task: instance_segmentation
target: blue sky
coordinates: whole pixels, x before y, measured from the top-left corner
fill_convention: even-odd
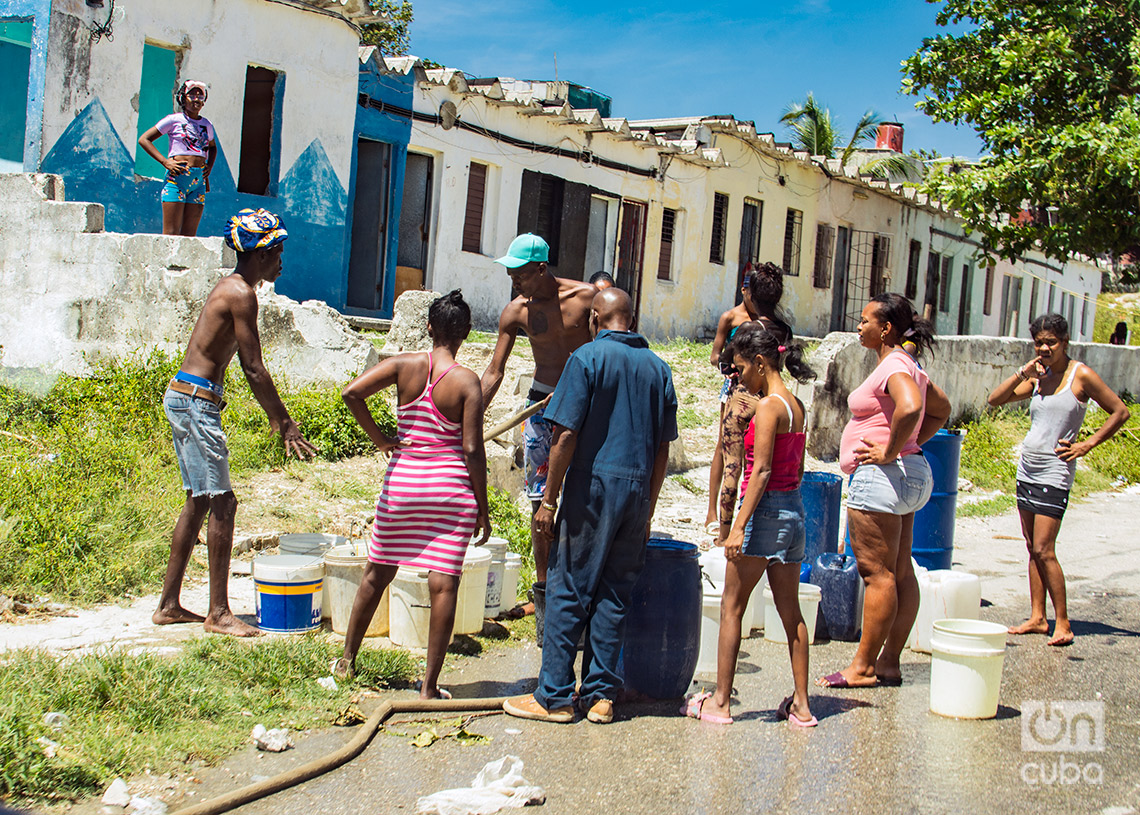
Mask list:
[[[479,76],[510,76],[526,79],[554,79],[556,53],[559,78],[584,84],[613,97],[613,115],[632,119],[727,114],[755,121],[759,132],[775,132],[779,141],[787,137],[777,120],[789,102],[803,99],[810,90],[831,109],[846,134],[867,107],[906,126],[905,149],[933,148],[945,155],[977,156],[982,146],[971,129],[935,123],[914,108],[914,97],[901,96],[899,62],[918,48],[923,37],[940,32],[934,21],[938,5],[917,0],[859,3],[848,0],[810,0],[806,2],[681,2],[666,0],[650,5],[584,0],[572,5],[542,0],[414,0],[415,19],[411,32],[412,53]]]

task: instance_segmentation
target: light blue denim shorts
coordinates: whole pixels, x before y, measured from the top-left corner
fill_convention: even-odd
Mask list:
[[[788,491],[765,492],[757,508],[746,524],[744,538],[743,555],[761,557],[788,564],[802,562],[805,554],[806,540],[805,515],[800,489],[796,488]]]
[[[882,465],[872,464],[861,464],[854,470],[848,489],[847,508],[896,515],[906,515],[921,509],[927,502],[932,494],[933,478],[930,467],[923,454],[911,454]]]
[[[168,389],[165,393],[163,402],[164,412],[172,427],[174,444],[184,487],[193,496],[205,495],[212,497],[232,491],[230,479],[226,438],[221,426],[221,412],[219,407],[211,401],[175,392]]]

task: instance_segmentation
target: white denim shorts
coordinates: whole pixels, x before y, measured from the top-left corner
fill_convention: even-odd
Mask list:
[[[847,505],[848,509],[899,515],[906,515],[921,509],[932,495],[933,477],[929,464],[923,455],[917,453],[901,457],[887,464],[860,464],[852,475],[848,488]]]

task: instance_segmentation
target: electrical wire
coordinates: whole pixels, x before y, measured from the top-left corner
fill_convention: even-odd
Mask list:
[[[115,8],[115,0],[110,0],[110,4],[106,21],[102,24],[96,23],[90,27],[90,40],[92,44],[96,43],[102,38],[106,38],[109,42],[113,42],[114,38],[113,26],[112,22]]]

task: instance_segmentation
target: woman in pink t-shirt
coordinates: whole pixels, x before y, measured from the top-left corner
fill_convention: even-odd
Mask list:
[[[216,157],[215,131],[211,122],[200,114],[208,96],[205,83],[188,80],[179,89],[176,97],[182,112],[166,116],[142,135],[138,141],[139,146],[168,171],[161,195],[163,215],[163,234],[174,235],[195,236],[204,209],[205,193],[209,191],[209,175]],[[164,157],[153,142],[164,134],[169,137],[169,157]]]
[[[934,435],[950,415],[950,404],[944,392],[935,385],[902,344],[914,344],[916,356],[934,345],[933,324],[917,315],[908,299],[892,292],[875,296],[863,310],[858,328],[860,343],[877,354],[879,362],[874,371],[847,399],[853,416],[843,431],[840,447],[840,469],[852,475],[846,502],[851,542],[866,589],[862,633],[857,652],[849,666],[817,681],[822,687],[858,687],[902,684],[899,658],[917,614],[919,591],[911,560],[914,513],[926,503],[932,493],[932,474],[919,446]]]

